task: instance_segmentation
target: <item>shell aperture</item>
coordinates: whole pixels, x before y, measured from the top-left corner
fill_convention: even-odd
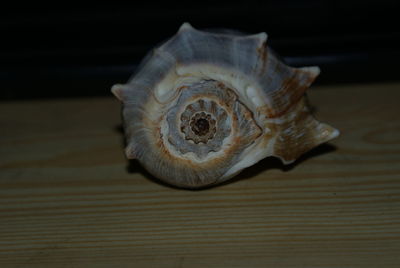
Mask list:
[[[304,94],[319,73],[319,67],[292,68],[286,65],[275,56],[266,45],[266,33],[247,36],[228,34],[218,34],[196,30],[186,23],[181,26],[177,34],[155,50],[143,62],[140,69],[126,84],[113,86],[112,91],[116,97],[122,101],[124,126],[127,142],[126,157],[137,159],[150,173],[167,183],[186,188],[195,188],[218,184],[234,176],[244,169],[269,156],[276,156],[286,163],[291,163],[302,154],[320,144],[335,138],[340,133],[328,125],[317,121],[311,114],[306,104]]]

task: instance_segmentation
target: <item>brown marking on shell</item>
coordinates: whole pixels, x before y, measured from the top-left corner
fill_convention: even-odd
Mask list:
[[[217,107],[215,101],[211,101],[210,113],[211,112],[213,114],[215,114],[217,110]]]
[[[188,88],[188,86],[183,85],[181,86],[180,86],[176,89],[180,91],[184,89]]]
[[[205,105],[204,107],[205,103],[203,99],[199,99],[199,103],[200,109],[205,109]]]
[[[274,154],[287,162],[291,162],[298,158],[301,155],[320,144],[327,141],[327,140],[335,130],[327,125],[318,122],[310,113],[306,105],[305,98],[303,98],[292,107],[292,110],[287,112],[284,117],[286,119],[283,124],[272,126],[275,131],[279,131],[277,138],[274,145]],[[295,118],[289,119],[289,118],[291,114],[295,114]]]
[[[188,110],[193,113],[195,112],[195,110],[193,106],[193,104],[189,104],[186,108]]]
[[[261,60],[262,64],[259,72],[264,74],[266,67],[268,59],[267,61],[268,52],[267,49],[266,41],[263,41],[261,45],[262,46],[257,47],[256,51],[258,55]]]
[[[220,82],[218,82],[217,85],[219,88],[226,91],[229,97],[229,99],[225,100],[225,103],[218,102],[219,105],[221,106],[225,106],[229,108],[232,108],[232,106],[235,100],[239,98],[238,97],[236,93],[231,88],[227,87],[224,83]]]
[[[243,114],[244,112],[244,117],[248,120],[254,120],[254,115],[252,111],[248,109],[242,109]],[[238,102],[242,105],[243,105],[244,108],[245,106],[245,105],[239,101]]]
[[[294,74],[290,77],[286,78],[283,82],[280,90],[275,91],[274,94],[271,94],[272,102],[274,107],[267,106],[267,105],[259,107],[256,111],[265,115],[269,118],[277,118],[282,116],[286,114],[292,107],[296,105],[304,95],[307,89],[315,79],[317,77],[310,75],[306,75],[301,69],[297,69],[293,68]],[[299,79],[304,76],[306,76],[305,82]]]

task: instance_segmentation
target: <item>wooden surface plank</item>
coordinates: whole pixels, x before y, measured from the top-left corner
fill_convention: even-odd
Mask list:
[[[120,123],[120,104],[112,98],[53,100],[6,102],[0,104],[0,267],[278,267],[400,267],[400,84],[377,84],[373,85],[333,86],[310,89],[310,102],[316,106],[316,116],[341,130],[341,137],[310,152],[293,165],[284,166],[275,159],[267,159],[246,170],[233,182],[207,190],[197,191],[178,190],[156,182],[134,161],[128,163],[123,154],[123,140]]]

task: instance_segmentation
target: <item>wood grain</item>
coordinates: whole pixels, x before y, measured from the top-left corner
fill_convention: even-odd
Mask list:
[[[267,159],[246,170],[231,183],[201,191],[178,190],[159,183],[153,179],[135,162],[128,162],[123,155],[123,140],[120,123],[120,104],[112,98],[4,102],[0,104],[0,267],[284,267],[400,267],[400,84],[377,84],[365,86],[337,86],[314,88],[309,92],[310,102],[315,105],[316,117],[331,124],[341,130],[341,137],[308,153],[293,165],[284,166],[275,159]]]

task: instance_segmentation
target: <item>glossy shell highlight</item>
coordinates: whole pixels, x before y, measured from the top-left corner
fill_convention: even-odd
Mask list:
[[[123,104],[123,117],[125,133],[127,141],[126,154],[128,158],[138,160],[151,174],[170,184],[186,188],[196,188],[217,184],[227,180],[246,168],[269,156],[279,157],[285,164],[293,162],[301,155],[316,146],[337,137],[340,132],[326,124],[318,122],[311,114],[305,100],[305,91],[318,75],[320,71],[318,67],[293,68],[283,64],[266,45],[267,35],[263,33],[248,36],[225,33],[213,33],[196,30],[185,22],[176,35],[151,52],[142,63],[140,69],[127,83],[113,86],[112,92]]]

